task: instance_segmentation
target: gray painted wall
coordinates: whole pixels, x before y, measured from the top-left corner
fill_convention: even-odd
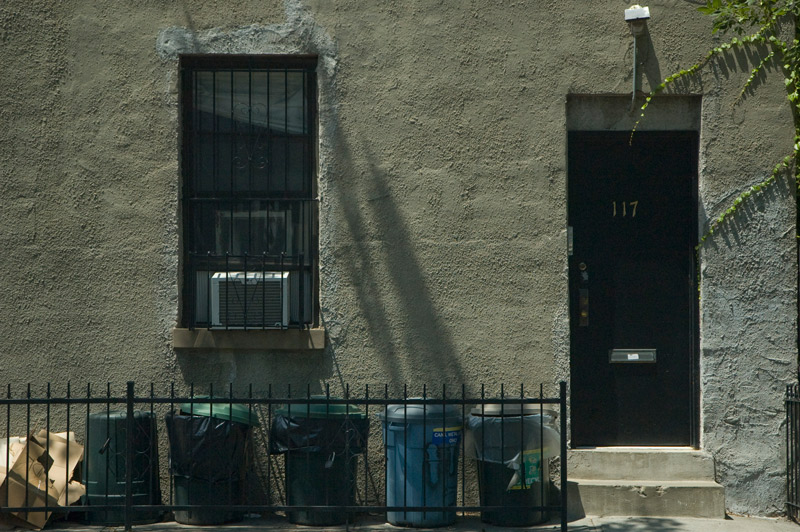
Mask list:
[[[0,41],[5,75],[0,76],[0,165],[2,266],[3,376],[14,388],[51,381],[58,392],[66,383],[153,382],[165,389],[168,381],[305,385],[376,384],[545,383],[548,393],[570,373],[566,270],[566,130],[576,124],[599,129],[625,129],[633,122],[609,96],[630,96],[633,42],[622,16],[628,2],[605,0],[586,2],[371,2],[344,0],[137,3],[29,0],[0,7]],[[182,52],[319,54],[320,305],[329,346],[322,352],[173,350],[171,340],[179,309],[179,172],[177,54]],[[796,255],[793,184],[782,181],[748,205],[702,249],[701,350],[702,446],[715,454],[731,511],[761,514],[780,512],[783,498],[782,390],[796,370]],[[754,93],[737,102],[738,88],[754,65],[747,54],[730,54],[672,92],[700,96],[700,227],[721,213],[740,192],[765,178],[773,164],[790,152],[792,131],[780,73],[773,69]],[[646,91],[674,70],[697,61],[712,44],[709,21],[700,17],[691,2],[650,1],[649,39],[641,51],[640,85]],[[567,95],[602,95],[594,117],[567,105]],[[667,129],[676,115],[653,106],[641,128]]]

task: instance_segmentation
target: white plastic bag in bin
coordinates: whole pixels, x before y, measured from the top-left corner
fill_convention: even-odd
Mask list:
[[[546,479],[540,478],[548,472],[547,460],[559,455],[561,439],[555,424],[557,413],[549,410],[540,409],[538,404],[488,404],[474,408],[466,420],[465,451],[467,457],[489,463],[502,464],[509,469],[510,476],[507,490],[521,489]]]

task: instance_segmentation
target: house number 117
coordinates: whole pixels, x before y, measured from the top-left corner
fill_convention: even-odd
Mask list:
[[[622,217],[627,217],[629,209],[631,212],[631,217],[635,217],[638,204],[638,200],[635,201],[621,202],[612,201],[613,211],[613,217],[617,217],[618,215]]]

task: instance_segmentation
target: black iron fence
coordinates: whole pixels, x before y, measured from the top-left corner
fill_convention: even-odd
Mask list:
[[[786,465],[787,477],[787,492],[786,509],[788,517],[795,522],[800,522],[800,388],[798,383],[787,385],[785,403],[786,408],[787,446],[787,461]]]
[[[124,394],[114,393],[110,384],[99,394],[90,385],[77,394],[69,384],[61,394],[53,393],[49,384],[38,397],[29,386],[21,394],[8,385],[5,398],[0,398],[0,424],[5,416],[5,437],[0,438],[0,521],[41,528],[53,514],[97,525],[126,527],[172,518],[184,524],[222,524],[257,513],[282,513],[290,523],[321,526],[346,525],[364,520],[386,520],[391,524],[425,528],[452,524],[458,519],[479,517],[487,523],[510,526],[529,526],[556,520],[567,531],[566,384],[561,382],[558,397],[544,397],[542,385],[531,392],[524,387],[467,393],[465,386],[453,391],[444,386],[434,392],[426,386],[415,392],[390,393],[388,385],[376,390],[367,386],[356,395],[346,386],[338,396],[328,390],[312,395],[310,386],[299,394],[290,387],[278,394],[270,386],[257,394],[251,386],[242,393],[210,387],[198,393],[193,386],[177,394],[174,383],[164,395],[156,395],[154,384],[142,390],[129,381]]]

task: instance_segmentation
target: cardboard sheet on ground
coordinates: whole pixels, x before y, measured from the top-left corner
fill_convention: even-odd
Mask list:
[[[43,430],[26,438],[0,438],[0,506],[11,507],[21,507],[26,506],[43,509],[40,511],[0,512],[0,520],[8,524],[37,529],[41,529],[58,506],[64,506],[77,502],[85,491],[83,485],[74,479],[76,469],[83,457],[83,446],[75,442],[74,433],[48,433]]]

